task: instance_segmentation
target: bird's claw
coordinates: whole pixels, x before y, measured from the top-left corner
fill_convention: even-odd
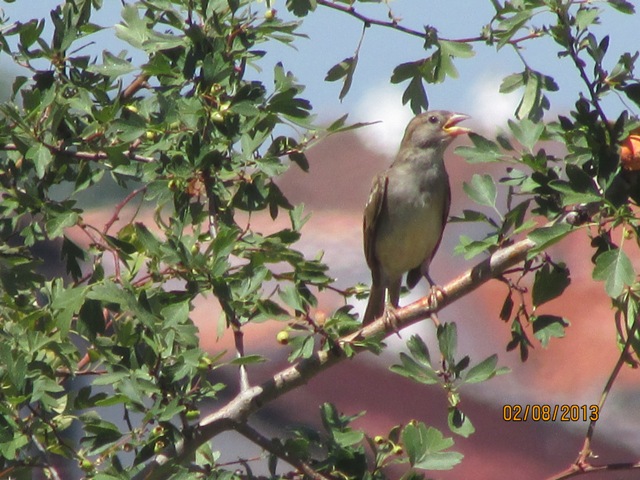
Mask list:
[[[445,298],[446,294],[443,288],[437,285],[432,285],[430,290],[429,299],[429,305],[431,310],[433,311],[437,310],[440,302]]]
[[[386,330],[392,329],[400,338],[399,318],[394,307],[390,305],[387,305],[384,311],[383,316],[383,324]]]

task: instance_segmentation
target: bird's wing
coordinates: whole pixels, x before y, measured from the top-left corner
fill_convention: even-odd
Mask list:
[[[406,281],[408,288],[413,289],[417,283],[418,283],[422,276],[426,277],[429,283],[433,285],[433,281],[429,275],[429,266],[438,249],[442,239],[443,234],[449,215],[451,200],[451,192],[449,183],[447,180],[446,184],[442,216],[442,228],[438,239],[433,249],[427,257],[426,256],[421,265],[411,270],[407,274]]]
[[[388,177],[385,172],[378,175],[375,179],[364,211],[363,228],[364,251],[367,263],[372,273],[372,275],[375,279],[379,274],[378,263],[376,259],[375,246],[376,232],[380,213],[386,200],[386,193],[388,181]]]
[[[431,257],[428,259],[429,263],[437,251],[441,242],[445,226],[447,225],[450,210],[451,202],[451,191],[449,182],[447,180],[446,185],[442,220],[442,228],[440,236],[431,254]]]

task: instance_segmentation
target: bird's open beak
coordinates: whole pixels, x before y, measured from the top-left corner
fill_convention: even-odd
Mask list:
[[[471,117],[467,115],[455,113],[449,117],[446,123],[443,127],[444,132],[452,136],[457,136],[470,133],[471,131],[470,129],[458,126],[459,123]]]

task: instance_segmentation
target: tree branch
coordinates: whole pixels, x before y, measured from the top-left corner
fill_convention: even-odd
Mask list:
[[[76,152],[65,149],[61,149],[51,146],[46,145],[54,155],[63,155],[84,160],[96,161],[109,159],[109,154],[101,151],[97,152],[76,151]],[[121,153],[127,157],[135,161],[145,163],[150,163],[156,161],[154,158],[141,156],[133,153],[133,150],[127,150]],[[0,145],[0,151],[19,151],[17,145],[13,144],[7,144],[3,145]]]
[[[317,4],[345,13],[363,22],[366,26],[375,25],[390,28],[414,36],[424,39],[426,37],[426,33],[408,28],[401,25],[395,20],[389,21],[384,21],[370,18],[356,11],[354,7],[340,4],[325,0],[317,0]]]
[[[149,78],[149,74],[139,74],[134,80],[127,88],[125,88],[121,95],[122,100],[127,100],[137,93],[140,89],[149,87],[147,81]]]
[[[317,351],[309,358],[301,360],[277,373],[270,379],[261,384],[242,391],[224,407],[202,419],[186,437],[174,452],[158,455],[135,476],[135,480],[151,480],[165,478],[166,471],[170,471],[173,465],[188,461],[199,447],[220,433],[236,428],[238,424],[243,424],[253,414],[266,405],[290,391],[306,383],[315,376],[347,358],[340,347],[326,351]],[[356,354],[366,349],[353,343],[375,336],[383,335],[388,336],[396,333],[396,329],[405,328],[426,318],[480,287],[491,279],[501,275],[504,271],[525,260],[530,250],[535,247],[535,243],[527,238],[496,252],[444,286],[436,307],[431,304],[430,296],[424,297],[413,303],[396,311],[397,322],[393,326],[382,317],[356,332],[344,337],[339,341],[340,345],[351,344]]]
[[[425,40],[429,32],[416,30],[400,25],[396,19],[388,21],[380,20],[368,17],[360,13],[351,5],[345,5],[326,0],[317,0],[317,4],[324,6],[331,9],[336,10],[351,16],[363,22],[366,27],[373,25],[389,28],[413,36]],[[458,39],[452,39],[441,37],[437,37],[441,40],[460,43],[481,42],[486,42],[490,39],[482,35],[478,36]],[[506,43],[516,45],[524,41],[538,37],[543,34],[539,32],[533,32],[519,38],[510,40]]]
[[[312,480],[329,480],[327,477],[316,471],[308,464],[293,456],[279,443],[271,440],[265,437],[259,432],[245,423],[236,425],[235,430],[265,450],[273,454],[292,465]]]
[[[561,473],[556,476],[551,477],[547,480],[563,480],[582,475],[586,475],[591,473],[620,471],[624,470],[626,471],[636,469],[640,469],[640,462],[630,462],[628,463],[615,463],[598,466],[587,465],[581,466],[573,465],[568,470]]]

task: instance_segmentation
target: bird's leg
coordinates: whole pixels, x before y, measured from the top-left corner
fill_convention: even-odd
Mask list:
[[[430,291],[429,298],[430,306],[432,310],[437,310],[439,303],[445,296],[445,292],[443,288],[435,283],[429,274],[428,270],[424,270],[424,275],[430,285]],[[435,315],[435,311],[434,313],[431,315]]]
[[[399,319],[396,313],[396,309],[398,305],[399,287],[397,288],[398,292],[392,292],[390,287],[385,290],[385,304],[383,316],[383,322],[386,329],[392,329],[400,338],[399,325]]]

